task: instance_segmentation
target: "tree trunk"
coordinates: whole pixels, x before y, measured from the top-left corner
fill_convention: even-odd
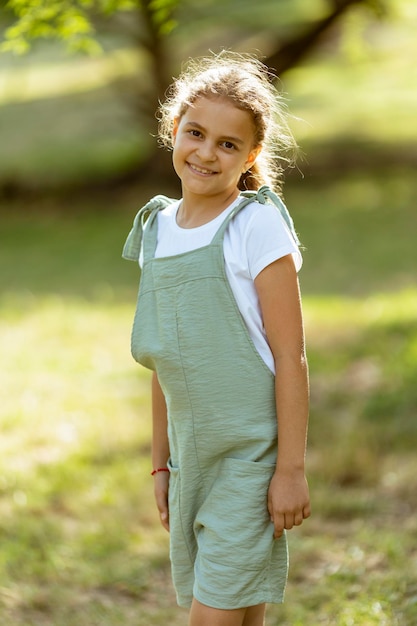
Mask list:
[[[299,35],[285,42],[270,56],[264,62],[280,76],[290,69],[298,65],[302,59],[308,55],[318,44],[323,34],[330,29],[337,20],[352,6],[356,4],[360,5],[364,5],[368,4],[369,0],[334,0],[332,4],[333,6],[331,13]]]

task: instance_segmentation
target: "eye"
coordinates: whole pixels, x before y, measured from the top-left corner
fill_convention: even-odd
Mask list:
[[[188,131],[191,136],[195,137],[200,138],[202,135],[201,131],[200,131],[196,129],[192,129]]]
[[[236,149],[236,147],[232,142],[228,141],[224,141],[222,145],[224,145],[222,146],[228,150],[232,150]]]

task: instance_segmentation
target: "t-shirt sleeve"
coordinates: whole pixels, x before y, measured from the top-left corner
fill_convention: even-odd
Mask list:
[[[277,208],[269,204],[259,205],[257,210],[253,212],[247,225],[246,250],[250,275],[253,281],[259,273],[266,267],[273,262],[289,254],[292,254],[297,272],[299,271],[302,265],[302,256],[300,250],[293,237],[285,221]]]

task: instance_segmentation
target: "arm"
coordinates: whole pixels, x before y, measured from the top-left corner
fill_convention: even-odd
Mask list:
[[[166,467],[167,461],[169,457],[169,447],[167,431],[167,411],[165,399],[158,380],[157,375],[153,372],[152,381],[152,417],[153,425],[152,448],[152,461],[154,469]],[[169,472],[159,472],[154,475],[154,491],[156,503],[160,514],[161,522],[165,529],[169,531],[168,491],[169,483]]]
[[[303,323],[298,281],[292,257],[288,255],[267,266],[255,279],[255,286],[259,297],[265,330],[275,360],[276,372],[275,392],[278,421],[278,453],[276,470],[270,484],[268,496],[268,508],[275,527],[275,538],[281,537],[284,529],[290,529],[295,525],[300,525],[310,514],[310,506],[308,486],[305,476],[305,460],[309,402],[308,369],[305,353]]]

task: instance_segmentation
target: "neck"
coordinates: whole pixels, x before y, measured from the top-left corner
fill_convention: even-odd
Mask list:
[[[222,197],[215,196],[207,198],[185,192],[177,214],[177,222],[180,227],[185,228],[194,228],[205,224],[214,219],[224,211],[239,195],[239,190],[236,188],[232,193]]]

